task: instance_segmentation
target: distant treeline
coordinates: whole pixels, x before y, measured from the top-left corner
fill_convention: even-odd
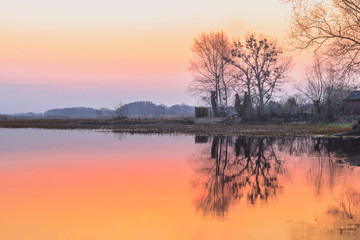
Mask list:
[[[126,116],[154,116],[154,117],[166,115],[179,116],[194,116],[195,112],[195,107],[186,105],[184,104],[178,105],[174,105],[170,107],[168,107],[162,104],[161,105],[157,105],[149,101],[141,101],[139,102],[135,102],[127,104],[121,107],[121,113]]]
[[[51,109],[43,113],[20,113],[14,114],[14,116],[21,117],[63,117],[78,118],[82,118],[113,117],[119,116],[119,112],[121,116],[138,117],[150,117],[173,116],[194,116],[195,112],[195,107],[184,104],[179,104],[168,107],[162,104],[160,105],[155,104],[149,101],[139,101],[126,104],[120,107],[120,109],[113,109],[103,108],[99,109],[84,107],[77,107],[65,108]]]

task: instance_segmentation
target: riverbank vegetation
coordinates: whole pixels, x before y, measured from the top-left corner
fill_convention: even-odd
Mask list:
[[[180,118],[178,119],[123,119],[119,120],[113,119],[20,119],[0,120],[0,128],[29,128],[52,129],[87,129],[134,133],[142,133],[146,134],[150,133],[161,134],[183,134],[208,135],[230,135],[247,136],[270,137],[340,137],[333,134],[342,133],[351,130],[350,124],[343,124],[339,125],[325,124],[304,125],[288,124],[277,125],[263,124],[254,125],[234,124],[228,124],[220,119],[217,123],[207,123],[195,124],[193,118]]]

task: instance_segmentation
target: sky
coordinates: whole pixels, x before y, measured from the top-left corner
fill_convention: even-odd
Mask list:
[[[240,37],[249,32],[262,33],[277,38],[280,42],[284,41],[289,22],[290,6],[281,4],[279,0],[224,0],[220,1],[206,0],[137,0],[132,1],[114,0],[65,0],[59,1],[37,0],[1,0],[0,8],[0,113],[31,112],[42,112],[52,108],[87,106],[98,108],[102,107],[113,108],[115,102],[129,103],[133,101],[148,100],[158,104],[170,105],[184,103],[193,105],[200,104],[196,98],[189,96],[185,91],[194,76],[188,70],[193,39],[203,32],[224,30],[231,37]],[[293,81],[301,78],[306,57],[295,55],[293,69],[290,76]]]

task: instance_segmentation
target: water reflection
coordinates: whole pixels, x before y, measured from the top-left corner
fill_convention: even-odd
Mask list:
[[[196,208],[202,211],[205,215],[210,214],[215,214],[222,217],[228,210],[230,204],[240,200],[245,197],[248,203],[254,204],[260,201],[266,202],[270,198],[281,192],[282,187],[280,175],[284,175],[285,171],[282,165],[282,162],[277,159],[273,146],[273,140],[260,138],[237,138],[234,144],[233,137],[221,137],[217,136],[212,139],[210,149],[205,149],[193,158],[192,162],[195,166],[195,170],[198,176],[197,180],[194,182],[196,187],[202,189],[200,196],[196,199],[195,204]]]
[[[360,231],[360,191],[350,187],[341,193],[337,200],[330,204],[324,212],[320,216],[316,217],[313,223],[298,222],[290,224],[290,234],[292,239],[359,239]]]
[[[284,184],[293,177],[287,169],[295,167],[285,164],[286,156],[295,156],[310,162],[310,166],[307,171],[308,185],[313,188],[315,197],[320,197],[323,192],[332,191],[336,184],[336,176],[342,175],[345,162],[354,164],[353,158],[360,155],[360,140],[322,139],[296,138],[288,139],[240,138],[214,136],[206,146],[192,156],[190,162],[196,174],[193,181],[194,186],[197,191],[194,202],[196,209],[200,211],[205,215],[212,215],[223,216],[228,212],[230,205],[243,201],[251,205],[267,202],[283,192]],[[280,160],[278,155],[283,156]]]
[[[308,169],[307,176],[310,186],[314,188],[315,197],[319,197],[325,191],[332,191],[336,184],[336,176],[342,175],[345,164],[353,165],[355,166],[359,164],[358,156],[360,155],[360,143],[359,139],[318,139],[294,138],[292,139],[281,139],[277,141],[278,150],[290,156],[304,156],[307,158],[312,158],[311,167]]]
[[[360,154],[360,139],[341,139],[337,138],[331,139],[317,138],[319,139],[307,138],[287,138],[283,139],[277,139],[276,142],[279,151],[287,154],[293,156],[307,156],[312,157],[316,156],[329,157],[334,157],[341,158],[339,157],[349,158]]]
[[[0,239],[255,239],[360,239],[360,170],[357,166],[360,153],[360,140],[320,139],[274,139],[234,137],[218,137],[197,136],[194,143],[194,137],[186,135],[120,135],[91,131],[59,131],[20,129],[1,129],[0,194]],[[193,180],[195,188],[190,192],[189,179]]]

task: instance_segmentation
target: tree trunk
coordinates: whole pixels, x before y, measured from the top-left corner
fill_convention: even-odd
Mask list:
[[[263,100],[264,96],[260,92],[259,90],[259,101],[260,99],[259,108],[259,116],[261,120],[264,116],[264,98]]]
[[[225,107],[226,115],[230,114],[228,112],[228,92],[227,85],[225,81],[224,74],[224,65],[222,64],[224,64],[222,61],[221,72],[221,76],[224,88],[224,93]]]
[[[211,91],[211,103],[215,118],[216,117],[219,115],[218,112],[217,101],[216,103],[217,99],[217,96],[215,95],[217,95],[215,91]]]

